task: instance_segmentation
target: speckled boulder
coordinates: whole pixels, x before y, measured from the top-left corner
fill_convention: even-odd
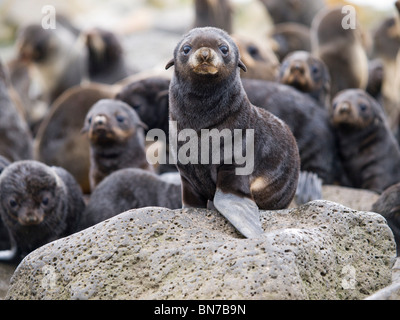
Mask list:
[[[262,221],[265,232],[262,237],[255,239],[243,239],[224,218],[214,211],[194,209],[172,210],[161,208],[146,208],[128,211],[76,234],[53,242],[34,251],[23,260],[12,277],[11,285],[6,298],[11,299],[362,299],[391,283],[391,268],[396,254],[393,235],[386,222],[380,215],[368,212],[359,212],[331,202],[319,200],[293,209],[262,212]]]

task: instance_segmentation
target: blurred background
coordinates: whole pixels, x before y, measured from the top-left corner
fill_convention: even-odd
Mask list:
[[[93,27],[101,27],[114,32],[121,37],[129,65],[139,71],[164,66],[172,55],[172,50],[183,33],[189,30],[193,25],[195,15],[194,6],[194,0],[74,0],[67,1],[58,0],[0,0],[0,57],[3,61],[7,61],[15,55],[15,48],[14,44],[18,29],[23,25],[31,23],[40,23],[43,16],[41,9],[46,5],[51,5],[55,7],[56,13],[64,15],[77,27],[83,30]],[[264,38],[266,34],[272,27],[271,17],[263,4],[258,0],[232,0],[233,14],[232,19],[233,33],[251,34],[253,37]],[[325,0],[328,5],[349,4],[355,5],[359,13],[358,17],[365,28],[374,29],[383,17],[394,15],[394,0],[353,0],[349,1],[335,0]]]

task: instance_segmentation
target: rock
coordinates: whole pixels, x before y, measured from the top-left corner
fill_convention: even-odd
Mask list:
[[[188,209],[170,210],[163,208],[145,208],[128,211],[73,235],[53,242],[34,251],[20,263],[12,278],[6,299],[362,299],[391,284],[391,271],[396,253],[393,235],[384,218],[374,213],[356,211],[329,201],[318,200],[293,209],[261,212],[262,222],[265,232],[262,237],[255,239],[243,239],[227,221],[216,212],[203,209]]]
[[[392,284],[382,289],[370,296],[365,299],[366,300],[400,300],[400,258],[397,258],[394,266],[392,270]]]

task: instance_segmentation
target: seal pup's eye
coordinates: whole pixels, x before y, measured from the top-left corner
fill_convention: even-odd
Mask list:
[[[367,110],[367,105],[363,103],[362,102],[359,106],[361,111],[363,111],[363,112]]]
[[[16,201],[14,199],[10,199],[9,202],[10,207],[14,208],[18,205]]]
[[[319,69],[318,66],[313,65],[311,69],[312,73],[314,74],[318,74],[319,73]]]
[[[229,50],[228,46],[224,45],[221,45],[219,48],[223,55],[227,55],[229,51]]]
[[[185,45],[183,48],[183,52],[186,56],[191,50],[193,48],[189,45]]]
[[[92,120],[92,117],[89,117],[88,119],[88,123],[91,124]]]
[[[44,197],[42,200],[42,205],[47,206],[49,202],[49,198],[48,197]]]
[[[121,123],[124,122],[125,118],[125,117],[121,115],[117,115],[116,117],[117,121]]]

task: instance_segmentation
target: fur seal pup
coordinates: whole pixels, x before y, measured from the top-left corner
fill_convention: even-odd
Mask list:
[[[82,133],[88,133],[90,148],[90,169],[89,176],[91,191],[109,174],[119,169],[131,167],[141,168],[147,170],[153,171],[152,167],[147,161],[145,151],[145,143],[144,130],[145,126],[136,113],[131,107],[122,101],[111,99],[102,99],[94,104],[88,112],[82,129]]]
[[[1,104],[0,113],[0,154],[9,160],[14,161],[33,158],[33,139],[28,124],[16,107],[10,97],[9,91],[11,84],[5,67],[0,60],[0,106]]]
[[[169,183],[163,180],[160,176],[145,170],[134,168],[125,168],[113,172],[102,180],[93,192],[82,217],[79,229],[81,230],[103,221],[127,210],[138,208],[155,206],[173,209],[177,209],[182,207],[181,194],[181,188],[179,184]]]
[[[342,27],[342,21],[345,16],[342,12],[341,6],[338,8],[332,8],[321,10],[313,21],[311,30],[312,52],[323,61],[327,65],[331,78],[331,96],[333,97],[340,91],[345,89],[354,88],[366,89],[368,81],[368,61],[363,42],[363,34],[358,21],[355,29],[350,28],[346,29]]]
[[[293,198],[296,190],[300,162],[296,142],[289,128],[279,119],[262,109],[256,107],[249,102],[241,82],[239,68],[246,69],[240,58],[238,48],[230,36],[220,28],[194,28],[180,40],[174,51],[174,58],[166,64],[167,69],[174,65],[175,69],[170,86],[170,130],[178,135],[188,129],[195,141],[201,136],[202,128],[220,132],[224,129],[233,140],[246,136],[245,144],[240,139],[239,149],[242,155],[248,152],[254,157],[253,172],[246,172],[246,168],[237,161],[237,151],[225,157],[226,152],[232,151],[232,145],[224,139],[224,143],[219,146],[220,156],[214,161],[209,160],[216,151],[211,148],[201,149],[200,140],[193,146],[199,150],[194,163],[183,161],[181,156],[183,141],[177,141],[174,151],[177,156],[177,165],[182,179],[182,197],[183,207],[207,207],[207,202],[212,201],[215,208],[232,223],[234,227],[246,237],[256,237],[263,233],[261,226],[258,209],[278,209],[287,207]],[[248,142],[247,136],[254,132],[254,143]],[[245,169],[239,175],[238,169]]]
[[[325,0],[261,0],[270,15],[275,25],[276,24],[288,22],[293,22],[302,24],[308,26],[310,26],[314,17],[321,9],[325,7]]]
[[[327,111],[331,101],[330,92],[330,77],[329,72],[324,62],[317,57],[312,55],[310,52],[302,51],[296,51],[289,54],[282,62],[278,78],[278,82],[292,86],[300,91],[306,93],[316,100],[316,101],[321,107],[325,107]]]
[[[1,214],[0,217],[0,251],[10,249],[11,245],[11,244],[8,231],[3,222],[2,223]],[[4,169],[10,164],[9,160],[2,156],[0,156],[0,175]]]
[[[278,58],[280,62],[290,53],[294,51],[311,51],[311,43],[310,28],[302,24],[290,22],[282,23],[275,25],[271,31],[268,36],[272,41],[272,48],[274,52]]]
[[[372,206],[371,211],[381,214],[386,220],[394,235],[395,240],[397,249],[397,256],[400,256],[400,182],[391,186],[384,191],[377,200]]]
[[[238,47],[242,62],[246,67],[246,73],[241,69],[241,78],[261,79],[273,81],[277,78],[279,71],[279,61],[272,49],[272,48],[265,44],[241,35],[235,34],[232,37]]]
[[[346,173],[354,187],[359,188],[368,189],[380,193],[388,187],[400,181],[400,149],[389,127],[382,107],[379,103],[363,90],[359,89],[349,89],[341,92],[334,98],[331,111],[331,119],[337,139],[338,147],[338,151]]]
[[[337,183],[341,178],[340,162],[337,156],[337,152],[334,133],[330,121],[328,110],[320,107],[314,99],[290,86],[274,82],[249,79],[242,79],[243,85],[250,102],[270,112],[282,120],[288,125],[296,139],[301,159],[301,170],[317,174],[324,184],[330,184]],[[319,197],[315,194],[315,199]]]
[[[94,28],[85,32],[84,35],[85,40],[88,51],[88,74],[91,81],[100,83],[113,84],[131,75],[134,71],[129,68],[125,60],[124,53],[122,45],[117,37],[113,32],[100,28]]]
[[[85,207],[81,190],[72,176],[62,168],[54,167],[49,167],[42,163],[32,160],[16,161],[7,166],[0,176],[0,215],[10,235],[13,245],[10,250],[0,252],[0,260],[19,260],[35,249],[47,243],[75,232],[81,215]]]
[[[34,150],[34,159],[42,162],[48,165],[62,167],[72,174],[81,187],[83,192],[86,194],[90,193],[89,173],[90,165],[90,158],[89,143],[87,137],[81,134],[81,130],[88,112],[93,105],[98,101],[102,99],[112,99],[118,91],[111,87],[106,85],[92,84],[80,85],[66,90],[54,103],[40,125],[35,139]]]
[[[230,0],[195,0],[194,2],[195,16],[194,27],[216,27],[224,30],[229,33],[233,32],[232,31],[232,20],[233,8],[231,4]]]
[[[385,70],[384,65],[381,59],[377,58],[369,61],[369,73],[368,82],[366,91],[384,107],[384,103],[382,93],[382,89],[383,83],[385,79]]]
[[[73,86],[80,84],[83,79],[87,78],[87,51],[81,38],[79,37],[63,24],[57,23],[56,29],[45,29],[39,24],[27,25],[20,30],[17,37],[16,43],[19,59],[28,63],[32,78],[36,79],[40,85],[42,94],[42,98],[47,104],[51,104],[57,97],[67,89]]]

